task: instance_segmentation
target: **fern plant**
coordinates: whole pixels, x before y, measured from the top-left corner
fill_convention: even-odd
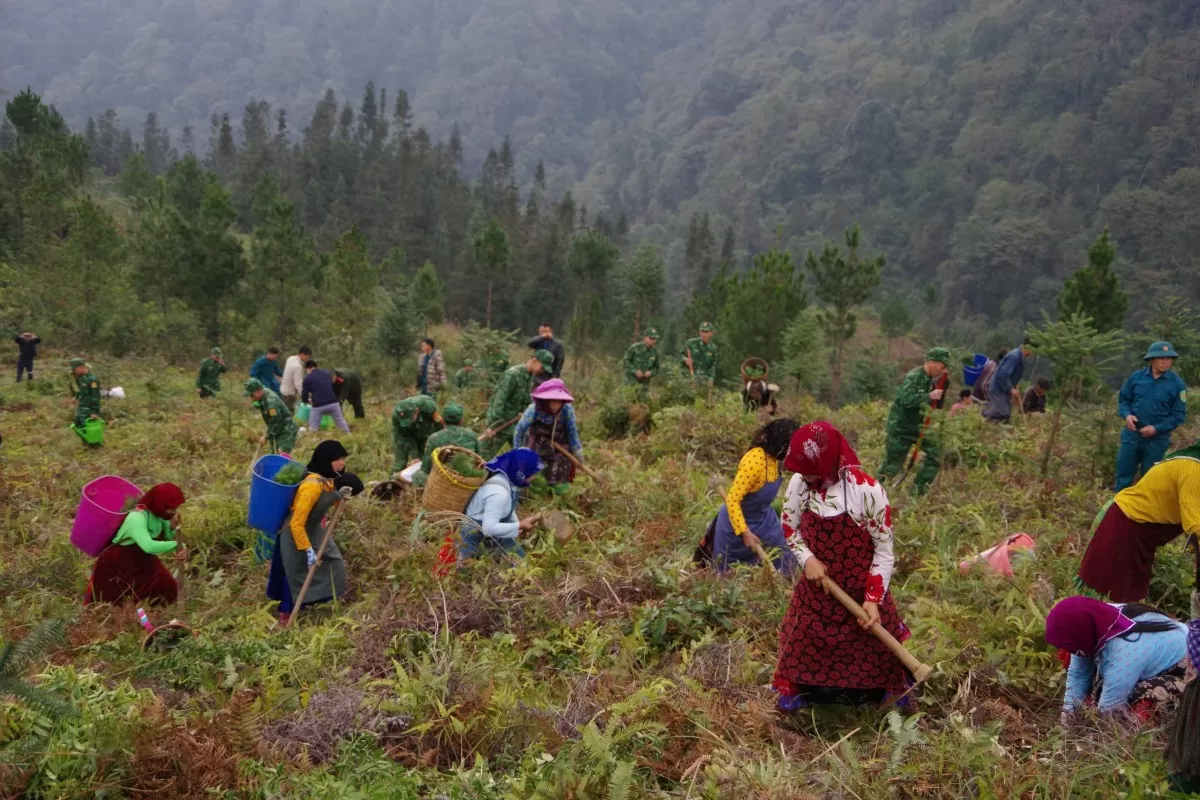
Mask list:
[[[74,708],[56,697],[21,680],[20,674],[65,635],[65,621],[54,619],[42,621],[20,641],[6,643],[0,653],[0,695],[8,695],[40,710],[55,719],[74,713]]]

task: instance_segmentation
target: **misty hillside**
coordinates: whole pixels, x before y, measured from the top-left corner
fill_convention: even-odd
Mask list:
[[[509,135],[523,182],[544,159],[551,193],[569,188],[592,212],[627,213],[637,234],[671,246],[672,285],[678,288],[683,237],[693,212],[711,212],[717,231],[732,223],[743,253],[766,249],[782,229],[785,243],[802,250],[858,221],[868,244],[888,254],[887,284],[923,294],[930,311],[969,330],[986,320],[1037,319],[1104,224],[1111,226],[1135,324],[1155,299],[1170,293],[1200,298],[1200,272],[1193,264],[1200,228],[1191,200],[1200,181],[1197,135],[1200,63],[1200,9],[1185,0],[1006,0],[889,0],[866,2],[743,0],[662,4],[636,0],[575,3],[515,0],[245,3],[204,0],[71,4],[51,0],[10,9],[0,35],[0,87],[40,90],[75,125],[112,107],[134,130],[151,110],[174,129],[190,122],[204,143],[210,114],[227,112],[236,119],[251,96],[288,110],[298,130],[329,86],[354,103],[368,78],[384,89],[409,91],[417,124],[444,138],[458,122],[468,170]]]

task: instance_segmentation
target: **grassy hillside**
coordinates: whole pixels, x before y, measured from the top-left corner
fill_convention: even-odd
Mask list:
[[[612,395],[612,377],[602,373],[577,387],[588,462],[612,481],[607,491],[582,478],[564,507],[577,523],[575,538],[562,544],[541,530],[528,538],[529,559],[513,568],[482,562],[439,582],[430,575],[443,532],[414,520],[414,505],[354,499],[338,536],[354,591],[344,604],[302,615],[292,630],[277,631],[245,524],[246,474],[261,422],[235,391],[209,404],[194,399],[191,372],[145,363],[101,363],[105,385],[123,385],[130,397],[105,403],[112,418],[103,450],[85,451],[69,431],[64,382],[45,359],[47,383],[0,388],[0,640],[19,638],[41,619],[68,618],[67,634],[25,676],[77,709],[59,720],[9,698],[0,700],[0,796],[59,797],[635,798],[1152,797],[1165,792],[1159,730],[1128,731],[1096,719],[1073,731],[1057,727],[1064,672],[1042,639],[1045,610],[1069,589],[1092,516],[1103,501],[1117,425],[1105,409],[1070,410],[1049,482],[1040,481],[1036,467],[1048,420],[1027,418],[1004,430],[970,417],[944,421],[948,465],[930,495],[919,502],[897,492],[895,594],[919,658],[938,667],[912,719],[874,710],[826,710],[785,721],[775,714],[769,684],[788,588],[755,570],[720,579],[693,571],[689,556],[756,425],[731,394],[713,404],[659,409],[649,436],[601,442],[600,410]],[[66,539],[82,483],[114,472],[145,486],[170,479],[184,488],[183,536],[191,552],[186,581],[187,619],[198,635],[173,652],[144,652],[133,608],[78,607],[91,564]],[[368,419],[346,438],[351,468],[368,480],[382,478],[391,458],[387,414],[395,398],[369,388]],[[881,403],[831,411],[792,396],[784,407],[799,420],[830,418],[847,432],[867,465],[878,463],[886,408]],[[957,573],[957,561],[1021,530],[1037,539],[1037,558],[1019,565],[1014,580]],[[1186,609],[1190,566],[1174,545],[1161,554],[1151,600],[1178,613]],[[469,419],[482,412],[480,398],[468,398]]]

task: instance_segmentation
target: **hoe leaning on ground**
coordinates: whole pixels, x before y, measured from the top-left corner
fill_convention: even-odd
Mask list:
[[[932,675],[933,669],[919,660],[877,621],[868,630],[883,643],[912,674],[918,684],[925,682]],[[828,594],[832,594],[858,621],[866,621],[868,616],[865,610],[834,581],[827,576],[822,579],[823,587]],[[772,575],[778,572],[760,544],[756,542],[749,545]]]

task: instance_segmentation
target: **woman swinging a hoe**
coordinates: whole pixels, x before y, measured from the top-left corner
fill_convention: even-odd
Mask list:
[[[814,703],[862,704],[879,703],[904,694],[914,680],[907,670],[869,630],[877,622],[900,642],[910,637],[888,589],[894,563],[890,508],[884,487],[862,469],[856,454],[839,430],[824,420],[801,427],[793,437],[783,466],[795,474],[788,485],[782,523],[807,579],[797,581],[781,630],[778,660],[773,683],[780,711],[791,712]],[[825,576],[830,578],[861,604],[868,618],[861,622],[823,588]],[[911,698],[905,696],[897,705],[910,709]]]

